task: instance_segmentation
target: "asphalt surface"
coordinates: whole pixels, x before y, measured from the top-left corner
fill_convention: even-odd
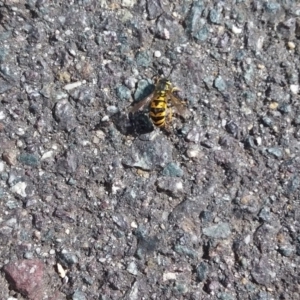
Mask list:
[[[36,1],[0,1],[0,264],[0,299],[71,300],[158,299],[199,299],[246,300],[299,299],[300,217],[299,196],[300,174],[300,114],[299,101],[300,5],[295,1],[254,1],[128,0]],[[156,128],[148,114],[148,107],[132,113],[132,107],[153,92],[157,78],[166,78],[181,90],[173,94],[186,106],[187,115],[179,115],[169,97],[167,110],[175,113],[165,129]]]

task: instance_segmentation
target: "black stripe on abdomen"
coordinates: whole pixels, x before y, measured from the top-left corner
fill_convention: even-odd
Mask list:
[[[165,116],[151,116],[151,118],[154,124],[159,127],[164,125],[165,121]]]

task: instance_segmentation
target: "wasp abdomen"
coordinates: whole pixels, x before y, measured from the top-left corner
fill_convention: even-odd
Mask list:
[[[166,99],[166,95],[164,91],[160,91],[157,96],[152,101],[150,105],[150,114],[149,114],[154,124],[159,127],[163,127],[165,124],[166,110],[167,106]]]

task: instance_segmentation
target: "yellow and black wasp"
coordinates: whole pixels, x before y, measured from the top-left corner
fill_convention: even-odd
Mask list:
[[[167,126],[172,117],[172,108],[168,106],[169,100],[175,110],[175,112],[183,117],[188,117],[188,112],[187,108],[179,98],[174,95],[174,92],[179,91],[179,88],[175,87],[168,79],[164,78],[155,78],[155,88],[153,92],[148,96],[133,106],[130,110],[131,113],[134,113],[140,110],[150,103],[149,110],[149,115],[154,125],[160,128],[163,128]]]

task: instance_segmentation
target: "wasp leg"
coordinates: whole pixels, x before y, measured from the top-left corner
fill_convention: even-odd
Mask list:
[[[171,107],[170,106],[167,110],[166,118],[165,122],[165,126],[164,126],[166,131],[169,132],[170,132],[170,126],[172,118],[173,112]]]
[[[170,106],[168,113],[168,118],[167,122],[170,123],[171,123],[172,118],[173,114],[172,108]]]
[[[173,87],[171,91],[171,93],[178,91],[182,91],[177,87]]]

